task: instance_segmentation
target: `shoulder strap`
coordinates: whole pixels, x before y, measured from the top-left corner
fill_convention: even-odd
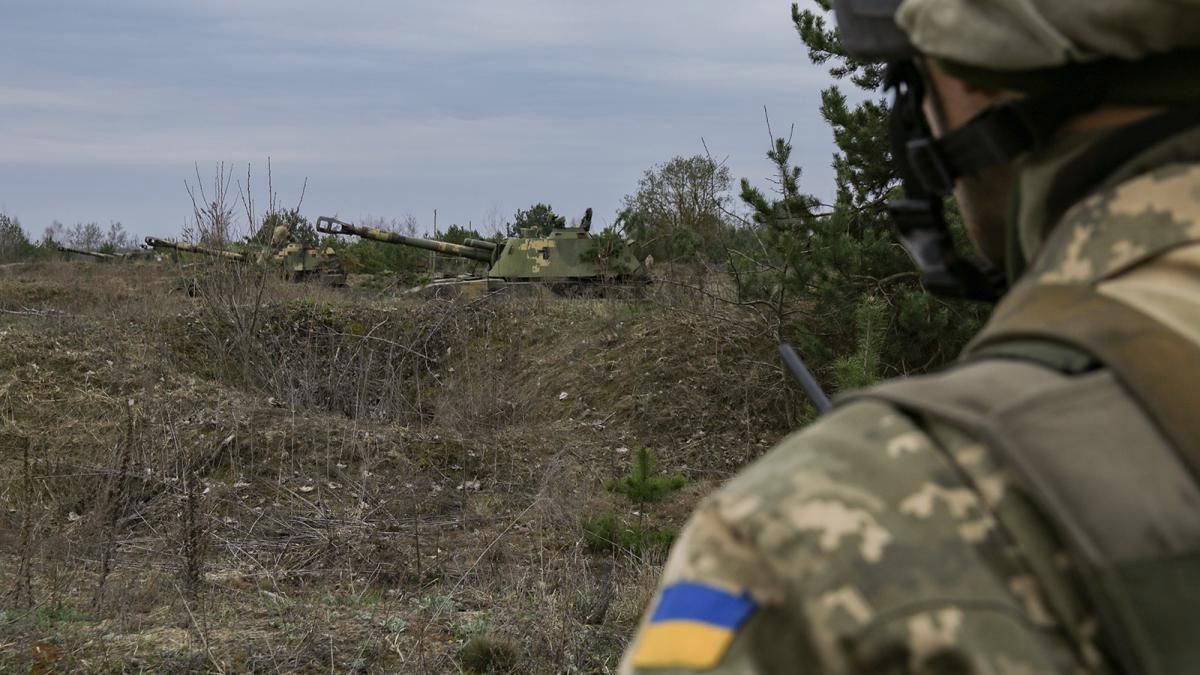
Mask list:
[[[1188,464],[1194,476],[1200,476],[1200,413],[1196,406],[1196,391],[1200,384],[1200,347],[1144,313],[1101,294],[1090,286],[1038,285],[1015,291],[998,309],[986,327],[964,352],[967,357],[983,355],[1017,341],[1038,340],[1065,345],[1092,356],[1111,370]]]

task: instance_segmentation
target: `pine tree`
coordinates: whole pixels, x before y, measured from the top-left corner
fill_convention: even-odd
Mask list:
[[[514,220],[509,229],[509,236],[518,236],[525,230],[532,230],[535,236],[541,236],[548,235],[553,229],[565,227],[566,223],[565,217],[557,215],[549,204],[538,203],[533,205],[527,210],[518,210],[514,216]]]
[[[0,261],[6,262],[25,259],[31,257],[35,251],[35,247],[29,240],[18,220],[0,212]]]
[[[611,484],[611,490],[624,494],[641,508],[648,502],[656,502],[661,500],[669,493],[682,487],[687,481],[683,476],[675,474],[659,474],[657,468],[657,459],[653,451],[644,447],[636,447],[633,452],[631,466],[628,475]]]
[[[793,340],[817,372],[838,386],[860,386],[878,378],[929,370],[950,361],[977,329],[987,309],[977,304],[941,301],[925,292],[913,265],[895,237],[885,203],[897,194],[898,182],[891,164],[887,119],[889,105],[878,92],[883,78],[883,67],[844,56],[836,34],[827,27],[829,0],[815,0],[816,11],[792,7],[792,21],[814,64],[824,64],[835,79],[861,89],[866,99],[854,105],[836,84],[822,91],[820,111],[831,127],[838,150],[834,159],[836,193],[833,205],[821,212],[818,200],[799,191],[800,168],[790,165],[790,141],[777,138],[768,156],[776,168],[775,194],[770,198],[744,180],[741,194],[762,234],[762,252],[731,268],[742,292],[771,304],[777,311],[779,337]]]

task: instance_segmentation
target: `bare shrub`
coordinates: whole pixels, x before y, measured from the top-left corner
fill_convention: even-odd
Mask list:
[[[193,235],[198,242],[207,246],[219,248],[234,240],[233,231],[236,209],[230,192],[233,178],[232,171],[227,169],[223,161],[216,165],[210,188],[206,188],[203,180],[200,175],[198,164],[194,165],[196,183],[194,185],[185,180],[185,188],[191,200],[193,211]]]

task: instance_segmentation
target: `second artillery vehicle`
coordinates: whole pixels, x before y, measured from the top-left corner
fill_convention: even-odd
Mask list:
[[[414,290],[441,296],[449,294],[473,295],[504,289],[517,289],[535,292],[546,289],[558,294],[571,295],[642,286],[650,281],[645,266],[634,256],[627,243],[593,237],[590,232],[591,209],[580,226],[555,228],[545,235],[528,228],[499,242],[469,238],[461,244],[408,236],[376,228],[355,225],[325,216],[317,218],[316,229],[322,233],[353,235],[372,240],[409,246],[485,263],[489,268],[486,277],[470,276],[438,280]]]
[[[251,262],[258,260],[280,266],[285,278],[290,281],[320,281],[332,286],[345,286],[346,275],[333,249],[320,250],[294,243],[290,243],[271,254],[256,258],[249,254],[160,239],[155,237],[146,237],[145,242],[150,247],[221,258],[232,261]]]

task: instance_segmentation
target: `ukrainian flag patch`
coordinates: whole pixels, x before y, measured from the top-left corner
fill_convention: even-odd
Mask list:
[[[662,592],[649,622],[643,631],[633,657],[633,665],[637,668],[681,668],[699,670],[711,669],[716,666],[731,644],[737,631],[756,611],[757,605],[748,593],[735,594],[723,589],[701,583],[684,581],[669,585]]]

